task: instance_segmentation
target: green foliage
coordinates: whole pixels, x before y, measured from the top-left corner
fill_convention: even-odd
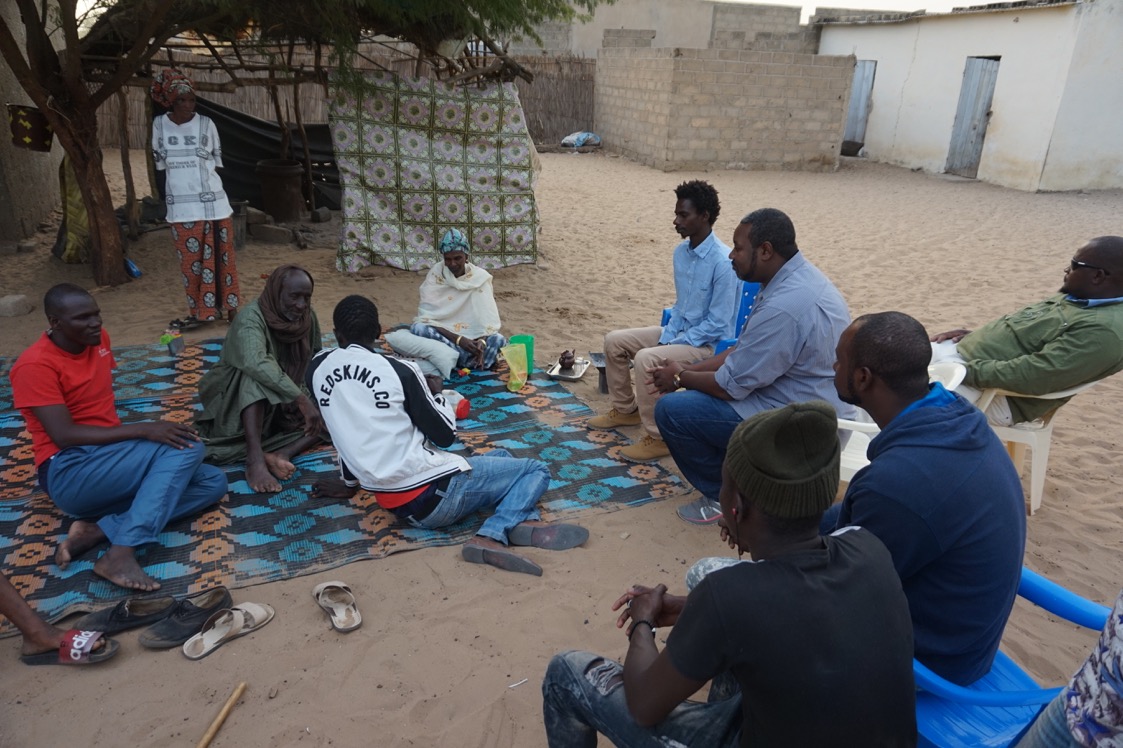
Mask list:
[[[167,20],[180,30],[188,30],[222,39],[244,38],[248,29],[267,40],[318,43],[352,50],[360,35],[381,34],[411,42],[424,51],[431,51],[443,40],[476,35],[503,38],[513,35],[535,38],[534,25],[548,21],[569,21],[581,14],[591,14],[598,3],[613,0],[176,0]],[[133,20],[146,14],[154,0],[98,0],[97,6],[107,8],[95,26],[122,28],[121,20]]]

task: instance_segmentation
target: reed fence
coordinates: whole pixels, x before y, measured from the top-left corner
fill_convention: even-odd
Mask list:
[[[555,57],[520,57],[514,58],[535,76],[532,84],[520,79],[516,81],[530,135],[535,144],[558,145],[563,137],[574,132],[588,130],[593,127],[596,59],[566,55]]]

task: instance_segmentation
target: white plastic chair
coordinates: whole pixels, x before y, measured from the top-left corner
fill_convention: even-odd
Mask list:
[[[881,430],[865,411],[859,409],[858,417],[854,420],[839,418],[839,429],[851,432],[850,437],[840,456],[840,477],[842,482],[848,483],[857,471],[869,464],[867,449],[871,439]],[[966,369],[963,364],[950,362],[931,364],[928,368],[930,382],[940,382],[948,391],[953,390],[962,383],[966,375]]]
[[[1053,419],[1060,407],[1037,420],[1008,426],[992,425],[993,430],[1006,445],[1015,467],[1020,469],[1027,446],[1031,451],[1030,502],[1030,514],[1035,513],[1041,504],[1053,429]],[[1040,395],[1026,395],[995,388],[984,390],[976,404],[979,409],[985,412],[995,397],[1001,396],[1049,400],[1069,398],[1091,387],[1096,382],[1090,382],[1066,390]]]

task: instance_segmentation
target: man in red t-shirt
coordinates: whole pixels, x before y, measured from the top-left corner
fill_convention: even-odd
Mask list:
[[[14,403],[28,423],[40,484],[61,511],[76,518],[54,556],[60,568],[107,539],[111,547],[94,563],[93,572],[120,586],[147,592],[161,586],[140,567],[134,555],[137,546],[152,542],[170,521],[195,513],[221,500],[228,485],[222,470],[202,463],[206,452],[191,426],[165,421],[122,424],[115,410],[111,372],[115,364],[97,303],[85,290],[70,283],[53,286],[43,298],[50,329],[20,356],[11,371]]]

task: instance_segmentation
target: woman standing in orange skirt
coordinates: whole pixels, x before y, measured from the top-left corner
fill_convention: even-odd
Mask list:
[[[221,317],[224,309],[228,320],[234,319],[239,303],[239,286],[236,265],[232,209],[215,168],[222,167],[221,148],[216,127],[211,119],[195,112],[194,84],[179,71],[167,70],[155,76],[151,89],[153,100],[170,110],[153,120],[152,140],[156,170],[164,172],[167,215],[184,280],[188,309],[187,318],[171,322],[174,327],[190,329]]]

